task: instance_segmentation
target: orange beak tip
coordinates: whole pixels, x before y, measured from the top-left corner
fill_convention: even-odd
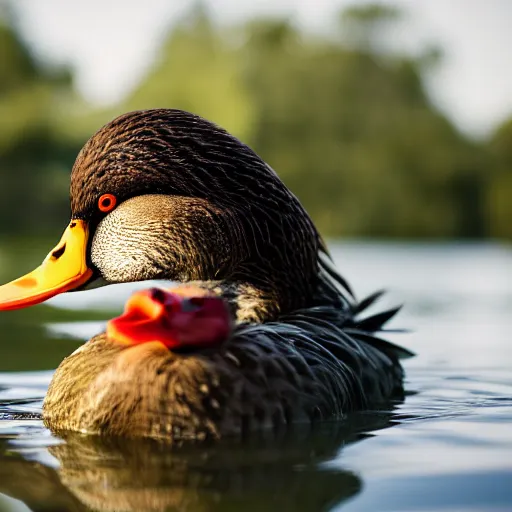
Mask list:
[[[86,258],[88,235],[88,226],[84,221],[74,220],[69,225],[56,248],[52,250],[39,267],[32,272],[22,277],[0,287],[0,310],[11,310],[25,307],[40,303],[54,296],[77,288],[89,281],[93,274],[92,270],[87,267]]]

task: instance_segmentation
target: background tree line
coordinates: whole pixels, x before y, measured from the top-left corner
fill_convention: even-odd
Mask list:
[[[169,31],[151,71],[127,99],[109,109],[93,109],[74,91],[71,71],[52,68],[36,59],[6,12],[0,22],[0,234],[58,232],[68,220],[68,174],[78,151],[89,136],[103,124],[124,111],[152,107],[173,107],[193,111],[223,126],[256,150],[278,173],[301,200],[326,236],[481,238],[512,238],[512,119],[496,129],[488,141],[473,141],[462,135],[448,119],[434,107],[425,91],[425,76],[440,57],[440,52],[428,49],[417,57],[384,50],[387,32],[401,15],[391,6],[352,7],[340,15],[339,34],[322,37],[302,32],[285,20],[263,19],[227,29],[215,26],[200,6]]]

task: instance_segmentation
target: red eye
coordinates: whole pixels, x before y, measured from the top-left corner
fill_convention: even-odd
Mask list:
[[[104,194],[99,198],[98,202],[98,206],[99,210],[105,213],[107,213],[113,210],[116,205],[117,201],[116,197],[112,194]]]

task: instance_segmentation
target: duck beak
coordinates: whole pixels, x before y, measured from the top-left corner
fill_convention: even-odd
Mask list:
[[[87,223],[81,220],[72,220],[66,229],[59,243],[48,255],[40,266],[30,273],[26,275],[0,287],[0,310],[9,310],[21,308],[40,303],[58,294],[75,289],[84,284],[92,277],[93,271],[87,267],[87,259],[88,227]]]

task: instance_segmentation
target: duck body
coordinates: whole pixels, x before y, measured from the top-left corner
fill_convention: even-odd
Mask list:
[[[231,335],[219,348],[182,353],[169,350],[159,342],[149,342],[134,346],[119,344],[104,333],[92,339],[63,361],[55,373],[44,402],[44,422],[52,430],[64,429],[104,435],[162,438],[171,442],[239,437],[243,438],[255,432],[280,432],[296,423],[315,423],[322,420],[340,418],[350,411],[386,404],[403,396],[403,372],[393,345],[389,345],[387,352],[367,342],[353,338],[328,321],[333,314],[328,308],[321,307],[296,312],[280,321],[263,324],[238,324]]]
[[[357,303],[346,281],[332,267],[325,246],[308,214],[271,168],[249,148],[217,126],[197,116],[182,111],[159,109],[128,113],[105,125],[87,142],[77,158],[71,176],[71,221],[60,242],[35,272],[0,288],[0,309],[11,309],[37,303],[61,292],[90,287],[101,280],[103,284],[159,279],[195,283],[194,295],[213,295],[224,302],[235,325],[222,343],[187,351],[171,349],[157,339],[135,345],[120,343],[107,332],[92,339],[65,360],[55,372],[43,408],[44,421],[51,429],[140,437],[158,437],[170,440],[217,438],[341,416],[349,411],[380,404],[403,395],[401,358],[411,354],[379,338],[377,334],[398,309],[363,318],[366,309],[380,294]]]

